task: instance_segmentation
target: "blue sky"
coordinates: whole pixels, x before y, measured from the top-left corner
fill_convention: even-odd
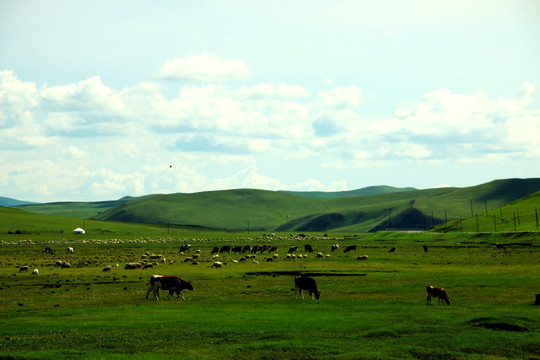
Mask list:
[[[540,11],[539,1],[150,1],[0,1],[0,195],[29,201],[100,200],[156,193],[192,192],[238,188],[255,188],[272,190],[341,191],[382,184],[401,187],[471,186],[501,178],[540,177],[540,108],[536,89],[540,86]]]

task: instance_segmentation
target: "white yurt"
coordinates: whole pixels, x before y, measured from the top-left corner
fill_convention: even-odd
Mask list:
[[[85,234],[85,230],[81,228],[77,228],[73,230],[73,234]]]

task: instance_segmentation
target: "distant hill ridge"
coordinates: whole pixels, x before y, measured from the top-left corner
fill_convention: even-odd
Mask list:
[[[250,229],[254,230],[299,231],[330,231],[363,232],[383,230],[388,228],[399,229],[425,229],[449,220],[469,217],[472,213],[485,212],[540,190],[540,179],[506,179],[466,188],[442,188],[391,192],[380,194],[340,197],[323,197],[305,196],[294,193],[247,189],[240,189],[183,194],[159,195],[127,202],[103,212],[94,218],[104,220],[161,224],[192,225],[233,230]]]
[[[272,191],[251,189],[239,189],[190,193],[152,195],[136,198],[127,197],[114,201],[92,202],[66,202],[15,206],[26,211],[55,215],[112,221],[154,224],[170,224],[231,230],[320,231],[364,232],[388,229],[425,229],[446,222],[495,209],[540,190],[540,179],[505,179],[465,188],[439,188],[419,190],[412,188],[395,188],[388,186],[375,186],[351,191],[327,192]]]

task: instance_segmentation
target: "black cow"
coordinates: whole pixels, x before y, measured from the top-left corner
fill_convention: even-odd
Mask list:
[[[292,247],[290,247],[288,251],[289,254],[298,251],[298,247],[294,246]]]
[[[295,299],[297,299],[298,291],[300,294],[303,300],[304,299],[303,290],[309,291],[309,294],[312,299],[314,295],[317,300],[320,296],[320,293],[317,288],[316,281],[310,277],[300,276],[295,276]]]
[[[427,253],[428,251],[428,246],[424,245],[423,246],[424,252]]]
[[[53,255],[53,251],[51,247],[45,247],[45,251],[44,249],[45,254],[48,254]]]
[[[179,253],[182,252],[191,251],[191,245],[187,244],[185,244],[180,246]]]
[[[251,252],[251,245],[245,245],[242,250],[242,253],[249,252]]]
[[[242,247],[240,246],[236,246],[232,248],[231,251],[236,254],[238,254],[242,252]]]
[[[220,251],[219,246],[218,248],[217,246],[213,248],[211,252],[211,254],[215,254],[219,253],[219,249]]]
[[[305,243],[304,248],[306,252],[311,252],[309,253],[313,252],[313,249],[311,245],[307,244],[306,245]]]
[[[350,245],[346,247],[344,251],[344,253],[346,253],[353,250],[356,252],[357,250],[357,246],[355,245]]]
[[[393,246],[395,247],[393,247],[388,251],[391,253],[395,252],[397,249],[397,247]]]
[[[193,287],[191,283],[183,280],[178,277],[174,276],[169,276],[153,275],[150,279],[149,284],[150,286],[147,292],[146,299],[148,299],[148,296],[152,290],[156,300],[159,300],[159,289],[169,290],[169,295],[174,295],[175,291],[178,295],[178,297],[182,297],[183,301],[185,299],[181,293],[183,289],[193,290]]]
[[[222,246],[219,251],[219,253],[225,253],[223,252],[230,253],[231,247],[229,246]]]

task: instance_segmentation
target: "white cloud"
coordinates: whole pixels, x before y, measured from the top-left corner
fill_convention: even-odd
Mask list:
[[[458,159],[463,163],[485,163],[496,164],[514,160],[537,159],[540,154],[540,113],[535,104],[535,85],[526,82],[517,96],[491,98],[483,92],[462,94],[443,89],[432,91],[413,102],[403,104],[396,109],[393,116],[363,114],[361,89],[354,87],[340,87],[312,93],[300,86],[281,83],[266,83],[250,86],[229,87],[222,84],[187,85],[180,88],[178,97],[171,99],[164,97],[160,84],[147,82],[119,90],[105,85],[98,76],[71,84],[38,88],[34,83],[21,81],[10,71],[0,71],[0,165],[4,171],[0,179],[3,188],[32,197],[67,199],[74,196],[89,198],[111,198],[157,192],[190,192],[213,189],[242,187],[309,190],[345,190],[347,182],[330,178],[324,182],[309,175],[319,167],[330,173],[334,171],[354,173],[358,170],[408,162],[432,164]],[[309,174],[301,180],[284,181],[280,174],[261,173],[263,158],[294,165],[298,172]],[[227,72],[234,75],[234,65]],[[39,189],[33,185],[39,180]]]
[[[158,75],[162,78],[193,82],[208,83],[230,81],[228,80],[244,79],[249,76],[249,71],[246,65],[242,62],[238,60],[223,60],[215,54],[205,53],[197,55],[192,55],[182,58],[177,58],[165,62],[161,67]]]

